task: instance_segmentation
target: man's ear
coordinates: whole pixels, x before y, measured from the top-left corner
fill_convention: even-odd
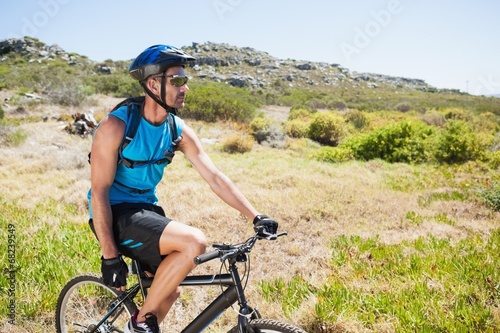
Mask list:
[[[150,78],[149,78],[146,83],[147,86],[149,90],[156,94],[159,94],[160,92],[160,84],[156,79]]]

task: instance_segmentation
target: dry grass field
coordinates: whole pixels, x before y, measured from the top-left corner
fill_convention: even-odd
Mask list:
[[[282,279],[288,281],[298,275],[318,289],[334,276],[343,274],[332,270],[332,239],[341,235],[356,235],[366,238],[378,237],[384,244],[397,244],[430,235],[457,242],[473,233],[487,237],[491,231],[500,227],[500,214],[489,209],[476,200],[443,200],[438,195],[471,188],[491,177],[491,172],[473,164],[458,167],[397,164],[389,164],[378,160],[337,164],[319,162],[308,158],[315,147],[305,141],[300,140],[288,143],[287,149],[276,149],[255,145],[251,152],[243,154],[223,154],[216,144],[206,144],[205,148],[216,164],[243,192],[258,209],[279,221],[281,230],[289,235],[274,242],[259,242],[252,256],[252,273],[248,287],[250,303],[257,305],[265,317],[280,318],[299,325],[307,324],[314,311],[314,295],[286,318],[280,305],[264,299],[258,284],[262,280]],[[48,332],[53,330],[53,301],[57,296],[48,294],[62,287],[61,283],[74,274],[74,270],[98,272],[99,249],[87,227],[86,194],[90,183],[87,159],[91,139],[70,135],[63,130],[67,123],[54,120],[58,115],[86,111],[87,106],[78,110],[45,105],[26,110],[31,116],[51,115],[47,121],[32,121],[23,123],[18,127],[28,135],[20,146],[0,146],[0,181],[2,237],[11,218],[12,207],[6,210],[8,204],[28,212],[36,209],[41,213],[15,218],[17,238],[24,241],[16,245],[20,254],[32,252],[32,262],[19,259],[17,297],[19,310],[26,303],[32,304],[34,316],[28,318],[18,314],[15,326],[9,325],[4,317],[0,326],[1,332]],[[239,242],[252,233],[251,223],[220,201],[190,166],[187,160],[179,153],[167,170],[159,190],[160,203],[171,217],[204,230],[210,242]],[[47,266],[40,264],[43,260],[35,253],[45,239],[39,239],[39,231],[46,230],[48,234],[57,235],[61,225],[76,225],[83,239],[89,239],[88,252],[68,258],[62,249],[47,260],[56,262]],[[186,289],[169,316],[166,332],[178,332],[187,318],[192,317],[217,290]],[[229,134],[241,132],[240,128],[232,124],[209,124],[187,121],[196,131],[200,138],[212,139],[219,143]],[[393,332],[390,323],[370,328],[347,320],[324,330],[330,332]],[[227,329],[236,313],[229,311],[206,332],[221,332]],[[101,97],[92,108],[99,114],[112,107],[116,99]],[[23,273],[34,265],[45,278],[52,276],[54,281],[40,282]],[[266,112],[279,120],[286,118],[287,109],[267,107]],[[217,262],[197,267],[196,273],[219,271]],[[6,109],[6,117],[23,117],[12,113]]]

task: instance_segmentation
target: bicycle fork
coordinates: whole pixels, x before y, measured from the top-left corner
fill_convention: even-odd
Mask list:
[[[229,267],[229,271],[235,284],[236,291],[238,304],[240,308],[238,315],[238,324],[239,332],[244,333],[255,333],[249,324],[249,320],[255,312],[252,309],[248,307],[246,299],[240,277],[238,271],[237,266],[232,262]]]

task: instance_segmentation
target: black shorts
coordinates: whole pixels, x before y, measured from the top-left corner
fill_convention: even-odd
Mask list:
[[[143,270],[148,271],[154,274],[164,257],[160,254],[159,247],[159,240],[165,228],[171,220],[165,216],[164,210],[159,206],[150,204],[136,203],[123,203],[111,206],[113,217],[113,229],[115,241],[121,254],[125,256],[139,261]],[[92,219],[89,223],[95,235]]]

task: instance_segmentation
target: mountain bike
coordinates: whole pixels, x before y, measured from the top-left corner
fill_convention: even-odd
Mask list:
[[[227,267],[227,273],[220,273],[212,275],[188,275],[180,286],[221,286],[221,293],[195,318],[181,331],[187,333],[200,332],[210,325],[223,312],[237,303],[239,308],[235,325],[228,333],[307,333],[301,328],[272,319],[263,319],[258,310],[248,305],[245,293],[245,288],[247,284],[250,271],[250,261],[249,254],[257,241],[263,239],[274,240],[286,233],[264,235],[260,232],[250,237],[244,242],[237,244],[213,244],[214,250],[194,258],[194,262],[199,265],[217,258],[222,262],[222,267]],[[56,314],[56,328],[58,333],[90,333],[121,332],[137,308],[138,301],[145,299],[152,282],[152,278],[146,276],[137,261],[131,260],[131,273],[137,275],[137,283],[123,292],[107,286],[103,282],[101,276],[94,274],[85,274],[77,276],[70,280],[62,290],[57,301]],[[240,275],[238,265],[244,265],[244,274]]]

